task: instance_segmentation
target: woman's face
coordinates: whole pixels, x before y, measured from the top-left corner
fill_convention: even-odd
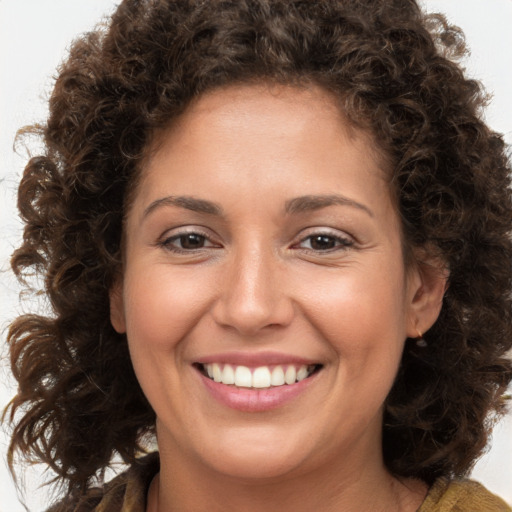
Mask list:
[[[136,375],[157,416],[159,448],[181,464],[191,464],[210,471],[249,478],[271,478],[335,464],[379,464],[383,404],[396,375],[406,337],[417,335],[427,294],[419,271],[404,269],[400,225],[381,163],[371,138],[348,126],[330,95],[319,88],[299,89],[281,86],[248,85],[222,89],[202,96],[158,139],[127,217],[124,278],[111,293],[112,323],[119,332],[126,332]]]

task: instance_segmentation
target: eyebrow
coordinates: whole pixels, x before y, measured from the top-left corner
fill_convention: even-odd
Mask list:
[[[175,206],[196,212],[218,216],[222,215],[223,210],[219,205],[213,202],[188,196],[167,196],[162,198],[161,198],[154,201],[144,210],[143,217],[144,218],[151,214],[155,210],[164,206]]]
[[[334,194],[330,195],[308,195],[295,198],[286,202],[285,209],[286,213],[293,214],[317,210],[323,208],[334,205],[351,206],[366,212],[370,217],[374,216],[373,212],[366,206],[356,201],[341,195]]]
[[[290,214],[294,214],[312,211],[335,205],[349,206],[357,208],[365,212],[372,217],[374,216],[372,211],[364,205],[358,202],[341,195],[333,194],[331,195],[309,195],[297,197],[290,200],[285,203],[285,213]],[[219,216],[223,215],[223,210],[221,206],[216,203],[206,200],[195,198],[191,196],[167,196],[153,201],[144,211],[143,218],[147,217],[155,210],[164,206],[175,206],[196,212]]]

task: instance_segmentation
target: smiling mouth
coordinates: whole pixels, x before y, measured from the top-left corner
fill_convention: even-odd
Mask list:
[[[196,363],[195,366],[204,376],[215,382],[236,387],[261,389],[270,388],[288,385],[289,386],[308,378],[321,369],[322,365],[318,364],[308,365],[282,365],[262,366],[251,368],[246,366],[215,363],[210,363],[206,364]]]

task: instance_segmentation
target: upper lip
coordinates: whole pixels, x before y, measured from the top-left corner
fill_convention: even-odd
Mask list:
[[[218,363],[229,364],[237,366],[242,366],[255,367],[273,365],[293,364],[298,365],[313,365],[320,364],[320,361],[294,355],[276,352],[252,352],[239,351],[235,352],[218,353],[198,358],[196,362],[200,364],[207,364]]]

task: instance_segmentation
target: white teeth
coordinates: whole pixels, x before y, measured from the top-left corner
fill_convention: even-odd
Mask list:
[[[222,380],[222,373],[220,367],[217,363],[214,363],[213,366],[212,370],[213,372],[213,380],[216,382],[221,382]]]
[[[308,377],[309,373],[307,367],[305,366],[301,366],[297,372],[296,378],[299,383],[301,381]]]
[[[252,387],[257,388],[266,388],[270,387],[271,383],[271,375],[270,371],[268,367],[259,367],[254,370],[252,377]]]
[[[251,371],[248,367],[242,366],[237,366],[234,374],[235,380],[234,384],[238,387],[252,387],[252,376]]]
[[[234,385],[238,387],[255,388],[268,388],[272,386],[292,385],[303,380],[309,376],[315,367],[303,365],[297,368],[293,365],[286,366],[286,372],[281,365],[276,366],[271,370],[266,366],[257,367],[252,370],[248,367],[244,366],[234,366],[227,364],[223,366],[217,363],[203,365],[207,374],[212,380],[228,385]]]
[[[271,376],[271,385],[274,386],[281,386],[285,384],[285,378],[283,368],[280,366],[276,366],[273,370]]]
[[[230,385],[235,383],[235,373],[233,367],[230,365],[225,365],[222,374],[222,383]]]
[[[285,373],[285,380],[286,384],[290,385],[296,382],[296,371],[294,366],[288,366]]]

